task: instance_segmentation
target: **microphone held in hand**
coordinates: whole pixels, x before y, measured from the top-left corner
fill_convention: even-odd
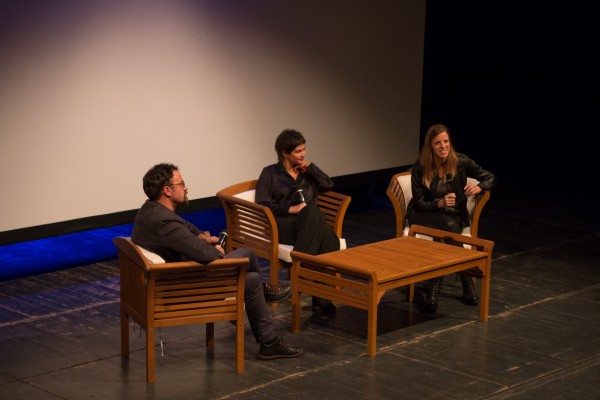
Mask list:
[[[451,173],[447,173],[446,176],[447,189],[447,193],[454,193],[453,184],[453,177]]]
[[[453,186],[453,177],[451,173],[447,173],[446,175],[446,179],[447,191],[448,194],[455,193]],[[445,207],[445,211],[451,213],[452,213],[456,212],[456,208],[454,207]]]
[[[228,236],[226,231],[224,230],[220,232],[218,239],[217,245],[223,247],[221,248],[225,248],[226,241],[227,237]]]
[[[303,190],[301,189],[299,189],[295,191],[298,195],[299,203],[304,203],[306,202],[304,197],[303,194]]]

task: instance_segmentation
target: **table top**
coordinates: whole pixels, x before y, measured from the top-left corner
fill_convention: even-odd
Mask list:
[[[384,282],[413,274],[416,271],[425,272],[461,263],[488,258],[488,253],[410,236],[404,236],[396,238],[364,245],[329,253],[309,257],[325,266],[329,265],[374,275],[379,282]],[[301,260],[308,255],[296,253]]]

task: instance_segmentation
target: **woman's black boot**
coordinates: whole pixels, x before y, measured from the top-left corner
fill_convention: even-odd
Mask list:
[[[425,313],[430,314],[437,312],[438,300],[438,296],[441,289],[442,282],[443,278],[434,278],[429,281],[426,288],[425,309]]]
[[[462,300],[464,304],[469,305],[478,305],[478,299],[474,283],[473,278],[464,273],[459,273],[460,278],[462,283],[463,293]]]
[[[329,300],[328,300],[314,296],[312,298],[312,307],[313,311],[321,311],[326,314],[335,314],[337,310],[336,306]]]

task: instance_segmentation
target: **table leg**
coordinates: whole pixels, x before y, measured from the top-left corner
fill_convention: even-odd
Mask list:
[[[481,280],[481,295],[480,318],[480,322],[486,322],[488,319],[489,309],[489,305],[491,274],[491,262],[488,258],[485,267],[483,270],[483,276]]]
[[[291,278],[292,300],[292,322],[291,333],[298,333],[300,329],[301,297],[298,289],[299,283],[298,275],[299,261],[293,261],[291,269]]]
[[[367,355],[371,357],[376,356],[377,325],[377,303],[378,305],[377,297],[371,287],[369,291],[368,318],[367,341]]]

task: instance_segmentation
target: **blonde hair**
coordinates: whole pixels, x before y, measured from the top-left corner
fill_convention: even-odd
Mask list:
[[[446,181],[446,174],[451,174],[452,178],[456,175],[458,162],[458,157],[454,149],[448,128],[442,124],[433,124],[427,131],[425,138],[424,143],[419,155],[419,161],[423,169],[423,183],[428,189],[431,183],[438,171],[435,164],[435,160],[433,154],[432,141],[440,134],[444,132],[448,134],[450,149],[448,156],[445,163],[443,180]]]

